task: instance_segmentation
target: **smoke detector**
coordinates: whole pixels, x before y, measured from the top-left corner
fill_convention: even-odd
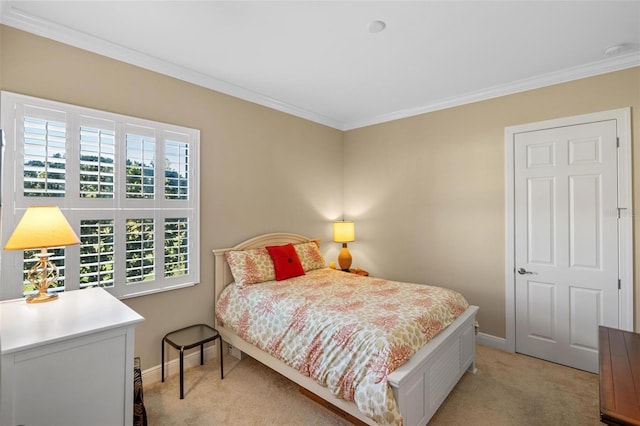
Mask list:
[[[369,32],[372,33],[378,33],[382,31],[386,28],[386,24],[384,21],[380,20],[374,20],[369,23],[368,28]]]

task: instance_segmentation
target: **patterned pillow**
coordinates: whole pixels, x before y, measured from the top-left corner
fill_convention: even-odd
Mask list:
[[[225,251],[225,257],[235,280],[236,284],[240,286],[254,284],[266,281],[276,280],[275,271],[273,263],[268,251],[264,248],[244,250]]]
[[[308,271],[323,268],[325,267],[325,261],[321,253],[320,253],[318,245],[315,242],[311,241],[306,243],[295,244],[294,247],[297,253],[301,263],[305,272]]]

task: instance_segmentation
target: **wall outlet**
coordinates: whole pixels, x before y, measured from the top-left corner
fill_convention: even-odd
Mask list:
[[[244,355],[239,349],[231,345],[228,345],[229,349],[228,351],[230,355],[240,360],[243,359],[243,355]]]

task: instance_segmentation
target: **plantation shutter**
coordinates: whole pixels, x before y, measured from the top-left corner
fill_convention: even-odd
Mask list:
[[[81,117],[81,122],[79,128],[79,140],[80,144],[79,157],[79,198],[106,198],[113,199],[115,195],[116,163],[116,147],[115,122],[108,120],[103,120],[87,117]]]
[[[115,244],[115,228],[113,219],[86,219],[80,221],[80,232],[79,237],[81,241],[80,246],[80,288],[96,286],[112,288],[114,284]]]
[[[8,194],[3,201],[11,208],[2,214],[2,229],[13,229],[26,208],[32,205],[58,205],[80,239],[80,245],[48,249],[61,274],[57,286],[49,291],[64,291],[98,286],[106,288],[117,297],[123,298],[192,285],[199,281],[199,221],[198,170],[199,134],[197,130],[9,93],[2,91],[1,118],[8,139],[5,158],[16,158],[3,172],[16,175],[16,179],[2,179],[3,194]],[[4,252],[0,260],[0,290],[3,298],[12,298],[30,294],[35,291],[26,280],[26,272],[34,263],[34,251]],[[22,281],[24,285],[12,287],[5,283]]]
[[[28,197],[64,197],[66,188],[66,142],[67,138],[66,125],[66,116],[64,112],[30,106],[24,108],[24,115],[20,131],[23,142],[23,196]]]

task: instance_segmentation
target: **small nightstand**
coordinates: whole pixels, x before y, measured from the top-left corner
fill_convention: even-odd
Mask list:
[[[343,270],[339,268],[331,268],[329,269],[334,269],[338,271],[364,276],[369,276],[369,272],[365,270],[358,268],[352,268],[348,270]]]
[[[369,275],[368,271],[358,268],[353,268],[348,271],[348,272],[354,274],[364,276],[369,276]]]

